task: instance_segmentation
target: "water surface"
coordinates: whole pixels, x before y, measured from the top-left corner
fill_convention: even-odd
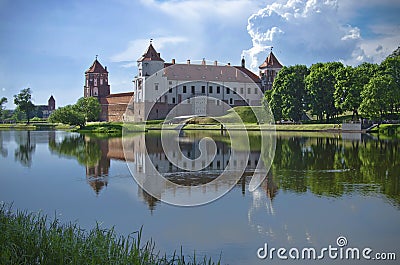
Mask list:
[[[350,246],[371,248],[375,251],[396,252],[400,258],[400,148],[398,140],[379,140],[367,135],[354,135],[344,137],[336,134],[307,134],[277,133],[275,159],[266,179],[255,192],[247,192],[251,173],[258,161],[266,158],[260,157],[259,135],[251,134],[251,153],[248,161],[236,161],[247,165],[246,173],[228,194],[209,204],[196,207],[178,207],[162,203],[142,190],[136,183],[127,167],[123,151],[121,138],[100,139],[75,133],[56,131],[0,131],[0,201],[13,202],[14,209],[25,209],[29,211],[41,211],[50,216],[57,215],[63,222],[76,221],[84,228],[90,229],[98,222],[104,227],[114,227],[120,233],[125,235],[138,230],[142,225],[144,239],[153,238],[159,251],[170,253],[183,247],[184,253],[210,256],[216,259],[221,255],[223,264],[268,264],[271,260],[259,260],[256,255],[257,249],[266,243],[273,247],[311,247],[320,248],[335,245],[337,236],[346,236]],[[218,153],[212,164],[202,171],[194,174],[182,171],[169,163],[160,145],[160,135],[155,133],[135,135],[131,140],[137,145],[145,145],[154,163],[158,165],[159,171],[172,181],[189,186],[185,191],[190,196],[190,186],[211,181],[223,168],[230,156],[230,145],[226,137],[204,132],[200,133],[187,133],[181,146],[183,153],[191,159],[198,157],[197,142],[208,134],[217,142]],[[309,264],[309,261],[284,261],[274,260],[275,263]],[[173,190],[166,189],[162,192],[168,196],[177,196]],[[325,260],[329,265],[332,260]],[[210,189],[204,192],[214,192]]]

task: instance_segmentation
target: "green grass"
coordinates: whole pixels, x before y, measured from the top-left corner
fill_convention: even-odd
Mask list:
[[[153,241],[142,242],[141,237],[141,230],[126,237],[116,235],[114,229],[103,229],[97,224],[95,228],[89,231],[85,231],[75,223],[61,224],[58,219],[50,220],[47,216],[19,211],[15,213],[11,212],[11,207],[7,206],[4,203],[0,205],[0,264],[216,264],[205,257],[198,262],[194,253],[193,257],[183,257],[182,250],[178,256],[175,252],[171,256],[161,255],[155,249],[155,245]]]
[[[378,133],[381,135],[389,137],[400,137],[400,124],[382,124],[378,126],[380,127],[376,127],[371,130],[371,133]]]

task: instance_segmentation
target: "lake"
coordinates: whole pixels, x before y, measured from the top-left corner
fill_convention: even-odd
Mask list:
[[[0,201],[13,204],[14,210],[41,211],[50,217],[57,216],[63,222],[76,222],[85,229],[92,229],[97,223],[104,228],[114,227],[119,234],[127,235],[143,227],[143,240],[153,239],[161,253],[171,254],[182,247],[184,254],[200,256],[205,255],[216,260],[221,256],[222,264],[271,264],[270,256],[263,260],[257,257],[257,251],[267,243],[269,248],[287,248],[286,257],[291,248],[315,248],[318,252],[329,245],[338,248],[338,237],[345,237],[347,244],[339,246],[373,250],[371,256],[378,252],[400,254],[400,141],[394,140],[378,139],[369,135],[353,134],[348,135],[313,133],[276,133],[276,148],[274,160],[265,180],[255,191],[249,193],[248,186],[258,160],[263,162],[257,133],[252,133],[250,139],[251,150],[248,159],[235,161],[245,166],[245,173],[227,194],[208,204],[192,207],[175,206],[161,202],[138,186],[126,163],[122,138],[100,139],[96,137],[61,131],[0,131]],[[232,152],[229,140],[225,136],[203,131],[186,133],[180,146],[186,157],[193,159],[199,156],[198,143],[205,135],[214,138],[217,147],[215,159],[203,170],[193,173],[181,170],[169,162],[161,146],[159,132],[133,135],[127,138],[138,152],[145,146],[152,162],[163,176],[172,182],[187,186],[181,190],[166,187],[159,192],[165,197],[196,196],[191,186],[211,182],[223,169]],[[334,261],[326,255],[324,259],[314,262],[364,264],[365,260],[347,260],[338,256]],[[273,264],[310,264],[308,260],[282,260],[274,253]],[[203,190],[204,194],[216,194],[225,187],[215,185]],[[397,261],[381,261],[382,264],[395,264]],[[134,161],[139,166],[138,156],[135,152]]]

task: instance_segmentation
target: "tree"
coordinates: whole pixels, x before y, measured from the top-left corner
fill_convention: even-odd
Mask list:
[[[340,68],[336,73],[336,80],[334,96],[334,102],[336,108],[342,111],[353,111],[353,120],[355,116],[358,120],[358,109],[360,105],[361,101],[360,93],[363,87],[359,85],[357,81],[358,81],[357,76],[355,69],[350,66],[346,66],[348,67]]]
[[[26,88],[26,89],[21,90],[20,94],[14,95],[14,104],[17,105],[18,108],[26,114],[27,122],[29,124],[31,112],[35,109],[35,107],[31,100],[31,92],[30,88]]]
[[[391,57],[389,56],[382,62],[380,66],[381,70],[384,74],[390,75],[393,79],[395,87],[393,92],[391,96],[392,96],[390,102],[387,103],[391,104],[391,111],[397,111],[400,107],[400,92],[399,94],[400,88],[400,56],[393,56]]]
[[[364,114],[370,118],[382,118],[385,113],[390,109],[390,105],[396,92],[396,86],[392,76],[388,75],[384,75],[382,76],[376,76],[372,78],[361,93],[362,101],[360,105],[360,111]]]
[[[76,111],[75,107],[71,105],[67,105],[67,106],[60,108],[59,108],[52,112],[52,113],[49,118],[49,121],[53,123],[61,123],[65,124],[76,125],[82,127],[84,126],[86,122],[84,114],[77,111]]]
[[[272,91],[268,96],[270,105],[276,119],[281,118],[297,121],[301,120],[303,115],[306,110],[306,104],[305,106],[306,96],[304,78],[308,75],[309,71],[305,65],[294,65],[296,66],[283,67],[279,72],[274,82]]]
[[[0,118],[3,118],[3,112],[4,108],[3,104],[7,103],[7,99],[6,97],[2,97],[0,100]]]
[[[97,98],[93,97],[81,97],[74,106],[74,109],[78,112],[84,114],[86,121],[98,121],[100,112],[101,112],[101,107],[99,102]]]
[[[336,108],[334,102],[334,96],[336,80],[335,74],[339,69],[343,68],[343,64],[339,62],[332,62],[328,63],[318,63],[311,66],[310,70],[310,74],[305,78],[306,88],[309,100],[309,106],[315,116],[316,114],[319,120],[323,119],[325,114],[327,120],[328,120],[339,112],[339,109]]]

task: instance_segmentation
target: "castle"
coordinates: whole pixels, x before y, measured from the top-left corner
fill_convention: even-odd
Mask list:
[[[232,107],[239,106],[260,106],[264,91],[272,89],[274,79],[282,66],[274,55],[272,50],[264,62],[259,67],[259,76],[245,67],[245,59],[241,58],[241,66],[221,65],[216,61],[208,65],[204,58],[200,64],[194,64],[189,60],[184,64],[177,64],[173,58],[170,63],[166,63],[150,41],[148,48],[138,60],[138,73],[133,80],[134,84],[133,91],[124,93],[110,94],[110,86],[108,82],[108,74],[107,67],[103,67],[96,58],[92,65],[85,73],[84,97],[94,96],[98,98],[101,105],[100,121],[118,121],[129,120],[139,122],[149,119],[164,119],[171,110],[179,103],[182,107],[177,115],[184,115],[205,116],[209,113],[218,113],[222,115],[226,110],[224,106],[228,105]]]

